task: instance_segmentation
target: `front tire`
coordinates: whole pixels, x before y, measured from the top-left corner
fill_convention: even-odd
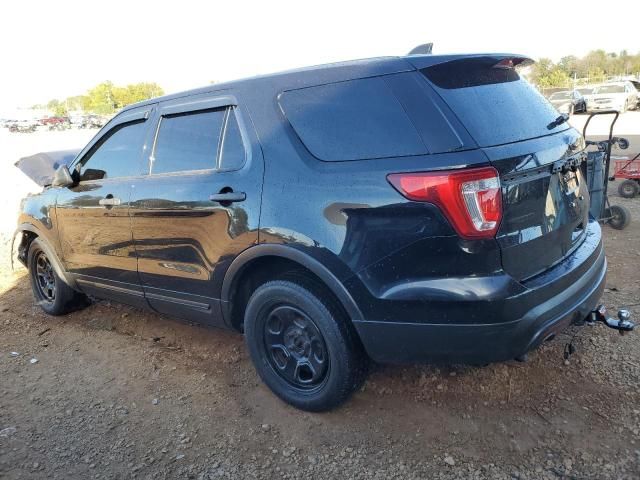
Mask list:
[[[284,401],[300,409],[314,412],[330,410],[341,404],[357,389],[362,385],[366,375],[366,357],[349,321],[332,299],[313,283],[303,278],[297,278],[293,281],[277,280],[268,282],[257,288],[249,300],[245,314],[245,338],[254,365],[260,377],[274,393]]]
[[[70,312],[88,303],[87,297],[83,294],[74,290],[62,280],[56,272],[54,266],[54,260],[50,258],[41,240],[36,238],[31,243],[28,254],[28,267],[31,286],[35,300],[46,313],[52,315],[62,315]]]

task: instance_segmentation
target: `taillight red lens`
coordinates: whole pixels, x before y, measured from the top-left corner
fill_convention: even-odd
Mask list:
[[[411,200],[429,202],[438,206],[461,237],[470,239],[489,238],[494,237],[499,226],[502,215],[502,207],[500,181],[498,173],[492,166],[479,168],[451,171],[416,173],[401,173],[388,175],[388,180],[402,195]]]

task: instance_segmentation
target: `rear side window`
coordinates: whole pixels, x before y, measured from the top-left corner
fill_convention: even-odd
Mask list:
[[[527,81],[521,78],[516,69],[495,68],[496,59],[488,57],[458,59],[420,70],[456,115],[480,147],[499,145],[547,135],[568,129],[569,125],[565,123],[550,130],[546,127],[558,117],[558,113],[541,94],[536,91]]]
[[[153,155],[152,174],[213,169],[216,168],[217,155],[225,114],[225,109],[190,113],[169,115],[161,118]]]
[[[144,145],[146,132],[146,124],[144,120],[118,125],[104,137],[90,155],[82,161],[80,181],[126,177],[140,175],[142,150]]]
[[[356,160],[415,155],[419,155],[427,153],[424,143],[396,97],[381,77],[355,80],[288,91],[281,94],[279,100],[281,108],[302,142],[313,155],[321,160],[328,161]]]
[[[220,169],[225,170],[236,170],[244,166],[246,154],[234,108],[228,110],[229,111],[222,144],[220,164]]]

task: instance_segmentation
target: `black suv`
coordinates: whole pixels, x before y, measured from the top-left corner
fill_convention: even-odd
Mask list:
[[[529,59],[517,55],[477,54],[373,59],[321,66],[216,85],[150,100],[125,108],[106,125],[82,151],[41,154],[20,161],[19,166],[46,187],[41,194],[24,199],[19,225],[19,259],[28,266],[35,295],[43,310],[56,316],[84,304],[85,295],[104,297],[200,323],[243,331],[256,369],[267,385],[281,398],[299,408],[314,411],[329,409],[344,401],[363,382],[369,358],[379,362],[450,361],[481,364],[520,357],[573,322],[582,321],[596,305],[605,283],[606,264],[599,225],[588,216],[589,197],[580,163],[585,154],[583,138],[517,72]]]

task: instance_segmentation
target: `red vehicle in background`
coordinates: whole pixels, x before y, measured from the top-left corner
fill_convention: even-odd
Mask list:
[[[625,179],[619,184],[618,191],[621,196],[625,198],[632,198],[640,193],[640,159],[639,161],[640,154],[635,155],[632,159],[616,160],[614,166],[614,179]]]
[[[49,130],[62,130],[70,127],[70,121],[68,117],[48,117],[40,120],[41,124],[49,127]]]

